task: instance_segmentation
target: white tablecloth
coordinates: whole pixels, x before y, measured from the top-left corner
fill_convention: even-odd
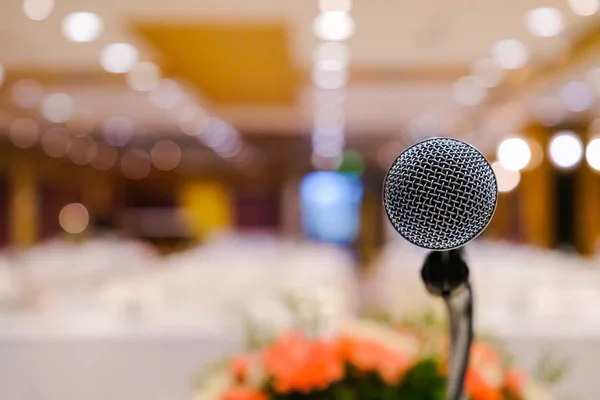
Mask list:
[[[169,337],[129,337],[106,339],[62,339],[34,340],[4,339],[0,341],[0,399],[6,400],[186,400],[190,398],[192,380],[199,370],[236,348],[235,342],[222,338],[173,336]]]

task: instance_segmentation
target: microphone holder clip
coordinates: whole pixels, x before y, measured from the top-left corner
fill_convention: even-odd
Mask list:
[[[447,384],[446,400],[461,400],[464,390],[464,383],[466,372],[469,362],[470,349],[473,337],[473,298],[471,286],[469,280],[469,269],[462,257],[463,253],[462,247],[454,250],[433,251],[428,254],[421,271],[421,276],[426,288],[429,293],[444,300],[448,312],[450,324],[450,347],[449,374]]]

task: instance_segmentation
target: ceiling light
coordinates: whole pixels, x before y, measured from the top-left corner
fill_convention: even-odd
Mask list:
[[[499,145],[497,151],[497,157],[502,166],[508,170],[514,171],[518,171],[525,168],[530,162],[532,157],[532,153],[528,143],[524,139],[514,137],[503,140]]]
[[[100,60],[102,67],[107,71],[113,73],[126,73],[132,70],[136,63],[138,62],[139,54],[138,50],[130,44],[126,43],[114,43],[109,45],[108,45],[101,51]]]
[[[54,0],[23,0],[23,10],[26,16],[31,19],[38,21],[46,19],[52,12],[54,8]]]
[[[563,17],[558,9],[551,7],[540,7],[529,11],[525,17],[527,27],[531,34],[540,37],[550,37],[557,36],[562,30],[564,26]]]
[[[355,24],[353,18],[348,13],[341,11],[328,11],[318,15],[313,25],[313,29],[314,33],[319,39],[327,41],[341,41],[346,40],[351,37],[355,29]]]
[[[495,43],[492,48],[492,55],[495,60],[502,68],[509,69],[518,69],[523,67],[527,63],[529,56],[528,51],[521,41],[514,39],[507,39]]]
[[[567,169],[576,166],[581,160],[583,153],[583,148],[581,140],[573,132],[567,131],[563,131],[554,135],[549,144],[549,152],[550,158],[553,164],[560,168]]]
[[[67,15],[62,22],[62,34],[69,40],[75,42],[91,42],[98,38],[103,29],[103,21],[96,14],[89,12],[75,12]]]
[[[589,142],[586,148],[586,160],[589,166],[596,171],[600,171],[600,138],[596,137]]]

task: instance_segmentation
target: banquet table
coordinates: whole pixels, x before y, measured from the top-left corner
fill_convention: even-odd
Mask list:
[[[133,330],[101,333],[81,330],[72,332],[10,331],[0,335],[0,400],[186,400],[191,398],[191,384],[201,369],[240,348],[242,342],[239,335],[190,329],[186,330],[151,329],[144,327]],[[600,358],[600,334],[583,336],[565,332],[550,336],[535,331],[519,332],[503,332],[503,338],[516,357],[516,361],[525,368],[532,368],[541,352],[548,347],[561,356],[574,360],[570,373],[558,388],[559,393],[573,395],[579,400],[596,400],[600,384],[595,378],[597,363]]]

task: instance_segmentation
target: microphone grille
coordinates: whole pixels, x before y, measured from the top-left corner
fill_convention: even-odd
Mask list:
[[[408,241],[423,248],[434,250],[446,250],[462,246],[475,238],[486,228],[494,213],[498,195],[496,178],[492,168],[484,156],[472,146],[459,140],[448,138],[435,138],[420,142],[404,151],[395,161],[387,173],[384,184],[383,202],[388,218],[396,230]]]

